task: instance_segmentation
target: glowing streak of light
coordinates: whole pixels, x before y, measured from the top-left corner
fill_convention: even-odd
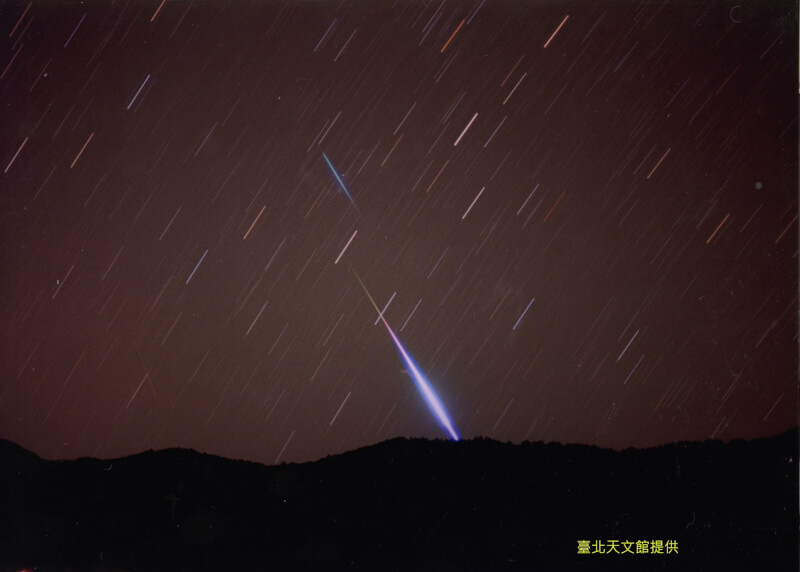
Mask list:
[[[383,316],[382,313],[355,270],[351,268],[359,283],[373,306],[378,313],[380,318],[390,335],[419,392],[442,428],[447,432],[453,441],[459,441],[460,437],[442,403],[432,386],[422,373],[413,359],[403,346]]]
[[[464,25],[465,21],[463,18],[462,20],[456,29],[449,38],[443,46],[440,51],[440,53],[443,53],[462,27]]]
[[[535,300],[533,297],[512,328],[512,330],[516,330],[517,327],[520,323]]]
[[[208,248],[205,251],[198,262],[189,276],[184,284],[188,284],[203,261],[206,256],[208,252]]]
[[[32,5],[32,2],[29,2],[22,15],[12,30],[9,35],[10,39],[14,34],[26,15],[28,11]]]
[[[164,5],[166,0],[162,0],[162,1],[153,15],[150,20],[151,24],[155,20],[160,11]]]
[[[329,426],[332,426],[341,411],[349,398],[352,392],[348,392],[347,396],[345,398],[336,413],[332,419],[329,424]]]
[[[452,440],[456,441],[461,440],[441,401],[429,383],[420,371],[411,357],[405,350],[401,343],[382,316],[381,319],[386,327],[405,363],[407,368],[411,373],[417,387],[429,408],[433,412],[440,424],[449,434]]]
[[[730,213],[728,213],[719,224],[714,231],[709,237],[706,241],[707,246],[712,241],[715,236],[719,231],[728,219],[730,217]]]
[[[664,160],[670,152],[672,148],[668,148],[667,150],[662,156],[645,179],[649,180],[652,176],[656,170]]]
[[[395,297],[396,296],[396,292],[394,292],[387,303],[386,304],[379,314],[378,319],[377,317],[373,325],[377,325],[378,322],[382,317]]]
[[[92,139],[94,134],[94,132],[92,132],[76,157],[70,166],[70,168],[73,168]]]
[[[798,214],[795,214],[794,218],[792,220],[778,237],[774,242],[776,245],[791,227],[794,223],[794,222],[798,220]]]
[[[3,173],[7,173],[8,171],[27,142],[28,141],[28,137],[26,137],[11,160],[6,167]]]
[[[322,153],[324,159],[332,172],[339,185],[351,203],[356,209],[358,212],[358,209],[352,197],[346,187],[343,181],[335,168],[325,153]]]
[[[473,123],[478,116],[478,113],[476,112],[468,123],[454,143],[454,147],[457,146],[466,133]]]
[[[348,241],[336,259],[334,263],[335,264],[337,264],[349,246],[352,241],[355,237],[357,233],[356,229],[353,234]]]
[[[481,195],[485,189],[485,187],[482,187],[482,188],[469,206],[468,208],[462,216],[461,220],[464,220]]]
[[[507,96],[502,103],[502,105],[505,105],[520,84],[525,78],[527,74],[527,72],[525,72],[520,78]]]
[[[126,110],[130,110],[131,107],[150,78],[150,74],[149,73],[129,103],[126,109]]]
[[[71,41],[73,37],[84,20],[88,12],[86,12],[82,17],[74,29],[64,45],[65,49]]]
[[[272,464],[277,464],[293,437],[295,433],[295,429],[294,431],[293,429],[289,437],[286,441],[275,460]]]
[[[543,47],[546,49],[556,35],[564,25],[567,21],[569,19],[569,15],[566,15],[564,19],[562,21],[557,28],[549,38]]]
[[[266,207],[265,205],[264,205],[259,213],[244,235],[242,240],[246,240],[248,236],[259,219],[263,213]]]

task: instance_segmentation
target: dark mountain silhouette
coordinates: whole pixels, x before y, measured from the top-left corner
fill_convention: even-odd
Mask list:
[[[643,450],[612,451],[588,446],[533,443],[514,445],[483,439],[458,442],[396,439],[312,463],[271,466],[226,459],[182,449],[151,451],[115,460],[45,461],[9,441],[0,441],[0,568],[12,570],[433,570],[743,570],[798,571],[798,431],[793,430],[775,437],[750,441],[679,443]],[[597,553],[599,540],[607,550],[612,539],[636,552],[636,541],[677,541],[677,554]],[[589,554],[578,554],[579,541],[589,541]]]

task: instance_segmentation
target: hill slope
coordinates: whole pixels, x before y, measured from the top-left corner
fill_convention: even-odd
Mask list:
[[[515,445],[480,439],[458,442],[396,439],[312,463],[271,466],[230,460],[181,449],[148,452],[116,460],[45,461],[8,441],[0,441],[0,564],[4,569],[75,570],[209,570],[213,569],[302,570],[798,570],[797,431],[791,431],[773,438],[731,442],[679,443],[646,450],[609,451],[589,446],[530,443]],[[677,553],[635,553],[655,541],[676,541]],[[578,554],[579,541],[589,541],[589,554]]]

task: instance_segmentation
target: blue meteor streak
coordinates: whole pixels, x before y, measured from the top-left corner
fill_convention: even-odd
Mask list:
[[[435,416],[440,425],[450,436],[453,441],[459,441],[460,437],[446,411],[443,404],[426,378],[419,370],[413,359],[406,351],[397,337],[389,326],[385,319],[381,315],[381,318],[402,357],[407,369],[411,374],[417,388],[431,411]]]
[[[410,355],[405,349],[391,328],[361,279],[355,271],[351,268],[356,277],[389,333],[404,363],[414,382],[417,389],[422,396],[426,404],[437,420],[439,424],[449,435],[453,441],[459,441],[460,437],[442,402],[431,385]]]
[[[345,194],[352,204],[358,212],[358,208],[349,192],[339,174],[325,153],[323,151],[322,155],[338,183]]]

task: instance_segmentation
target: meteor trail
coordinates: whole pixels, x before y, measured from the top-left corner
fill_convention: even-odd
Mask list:
[[[360,212],[353,199],[341,178],[339,174],[325,153],[323,151],[322,155],[338,183],[345,194],[352,204],[360,214]]]
[[[356,278],[373,306],[390,335],[405,365],[419,392],[442,429],[448,434],[453,441],[459,441],[460,437],[454,425],[437,394],[416,363],[403,346],[383,316],[383,314],[355,270],[351,268]]]

